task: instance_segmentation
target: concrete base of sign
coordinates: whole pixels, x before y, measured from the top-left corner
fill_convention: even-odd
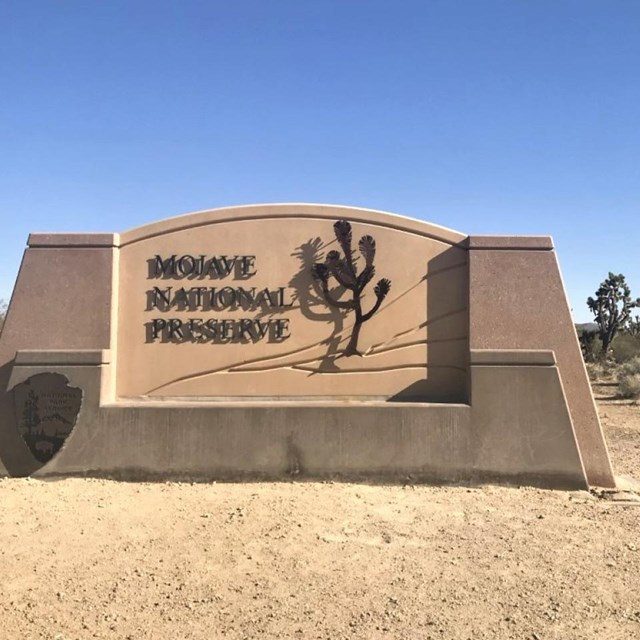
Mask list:
[[[510,482],[552,487],[616,486],[550,238],[471,237],[425,223],[373,211],[321,205],[263,205],[203,212],[164,221],[122,234],[32,234],[0,339],[0,476],[96,475],[123,478],[198,478],[202,479],[360,477],[439,482]],[[248,349],[242,345],[156,343],[143,327],[153,318],[206,316],[206,310],[158,309],[152,293],[193,285],[184,274],[153,274],[154,257],[202,253],[215,241],[219,250],[243,255],[244,271],[233,286],[262,283],[261,277],[280,278],[267,284],[291,286],[299,306],[285,304],[293,333],[288,342],[264,340]],[[313,261],[337,244],[324,231],[339,219],[352,221],[354,232],[377,242],[376,272],[392,279],[392,293],[360,336],[361,357],[341,358],[340,351],[354,331],[347,314],[328,314],[312,278]],[[39,385],[16,387],[42,373],[62,374],[69,383],[48,394]],[[288,234],[283,259],[262,250],[260,242],[274,229]],[[75,389],[82,389],[81,407],[74,427],[70,401]],[[242,245],[252,229],[257,229],[252,247]],[[373,307],[371,290],[364,299],[366,310]],[[214,312],[220,317],[236,317],[227,310]],[[329,326],[331,341],[321,338]]]
[[[501,351],[476,351],[471,356],[471,390],[476,400],[470,405],[378,402],[340,403],[319,401],[229,402],[212,402],[206,399],[100,402],[108,393],[109,368],[108,351],[44,352],[18,352],[9,383],[10,389],[37,374],[54,369],[68,379],[71,386],[83,388],[85,394],[77,425],[61,452],[44,467],[36,466],[27,454],[14,461],[13,474],[41,477],[64,475],[90,475],[142,480],[163,478],[212,479],[268,478],[272,479],[340,477],[439,482],[476,483],[494,481],[562,488],[584,488],[588,486],[555,360],[551,352]]]

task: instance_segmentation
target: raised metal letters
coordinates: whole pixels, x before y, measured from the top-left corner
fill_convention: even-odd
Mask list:
[[[250,318],[199,317],[193,318],[155,317],[145,324],[146,342],[177,343],[245,344],[265,339],[272,343],[282,342],[290,337],[289,319],[266,317],[274,313],[281,313],[294,304],[288,300],[286,287],[264,288],[229,285],[213,287],[196,286],[192,287],[155,286],[147,291],[146,311],[171,312],[218,312],[242,310],[257,313],[256,317]],[[233,256],[177,255],[166,257],[157,254],[148,261],[148,279],[179,280],[229,279],[246,281],[257,274],[256,255]]]

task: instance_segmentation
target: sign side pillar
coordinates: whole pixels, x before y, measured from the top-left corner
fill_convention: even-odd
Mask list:
[[[470,236],[468,241],[470,277],[470,350],[503,349],[552,350],[555,354],[580,452],[589,484],[615,488],[615,480],[604,436],[584,364],[551,237],[510,237]]]
[[[0,474],[28,475],[41,466],[32,456],[18,433],[12,391],[8,387],[17,352],[22,351],[63,352],[108,350],[111,346],[111,311],[114,286],[114,266],[118,242],[118,234],[106,233],[84,234],[49,234],[39,233],[30,235],[8,309],[4,327],[0,336]],[[55,352],[42,356],[47,362],[47,370],[56,371]]]

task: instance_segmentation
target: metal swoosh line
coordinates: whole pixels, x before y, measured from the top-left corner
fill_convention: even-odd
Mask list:
[[[174,384],[191,380],[195,380],[205,376],[255,364],[262,362],[271,362],[306,352],[326,343],[328,339],[323,339],[322,341],[288,352],[274,356],[259,358],[246,362],[219,368],[207,370],[181,377],[148,390],[144,395],[148,395]],[[459,309],[426,321],[418,326],[400,333],[385,342],[375,345],[368,350],[365,355],[372,349],[386,346],[404,336],[409,335],[437,321],[454,314],[466,311],[467,307]],[[416,283],[405,290],[378,311],[378,316],[426,280],[431,274],[427,274]],[[334,337],[339,338],[338,345],[348,338],[343,334],[353,328],[351,324]],[[466,265],[461,263],[436,272],[437,273]]]

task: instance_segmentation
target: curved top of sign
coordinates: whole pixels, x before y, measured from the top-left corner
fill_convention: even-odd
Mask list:
[[[263,204],[227,207],[196,212],[169,218],[134,228],[120,234],[120,246],[124,246],[171,233],[226,222],[245,221],[255,219],[326,219],[330,220],[347,219],[353,222],[369,223],[434,239],[453,246],[464,243],[468,235],[434,224],[398,215],[376,210],[336,205],[287,203],[285,204]]]

